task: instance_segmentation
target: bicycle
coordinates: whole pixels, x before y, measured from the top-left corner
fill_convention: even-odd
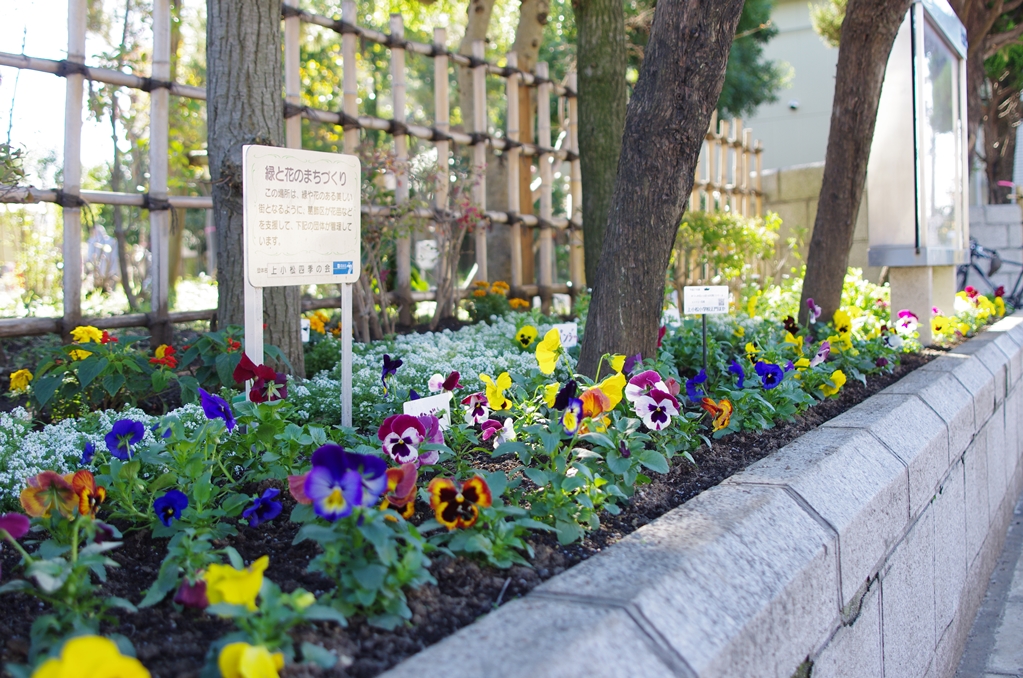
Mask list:
[[[993,294],[999,288],[989,279],[1006,264],[1018,267],[1020,272],[1010,293],[1003,289],[1003,300],[1014,308],[1019,308],[1023,299],[1023,263],[1003,259],[996,250],[983,247],[971,236],[970,241],[970,262],[957,266],[957,290],[962,291],[966,288],[971,270],[975,272]],[[982,259],[990,262],[986,274],[979,263]]]

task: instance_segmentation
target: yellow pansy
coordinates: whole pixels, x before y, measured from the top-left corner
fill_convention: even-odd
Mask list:
[[[1005,312],[1005,305],[1004,301],[1002,297],[996,297],[993,303],[995,307],[996,312],[999,317],[1004,316]]]
[[[254,646],[244,642],[234,642],[223,647],[218,658],[218,667],[223,678],[279,678],[279,672],[284,666],[284,658],[281,652],[272,653],[266,648],[262,646]]]
[[[492,410],[510,409],[512,403],[504,396],[504,391],[512,386],[512,380],[508,372],[503,372],[497,377],[496,382],[486,374],[480,374],[479,378],[487,385],[486,390],[486,394],[488,402]]]
[[[833,335],[827,337],[833,351],[842,352],[846,352],[851,351],[853,347],[852,340],[852,336],[851,332],[845,332]]]
[[[743,338],[745,335],[745,329],[741,326],[737,326],[733,331],[733,335],[739,338]]]
[[[959,322],[957,326],[959,333],[963,335],[967,335],[970,330],[969,324],[963,322]]]
[[[539,366],[541,372],[548,375],[553,373],[558,359],[561,353],[561,348],[560,333],[556,328],[552,328],[546,334],[541,342],[536,346],[535,353]]]
[[[28,389],[29,384],[33,378],[33,374],[27,369],[20,369],[11,374],[10,379],[10,392],[22,392]]]
[[[624,354],[615,354],[610,356],[610,366],[614,372],[622,372],[625,363],[626,357]]]
[[[751,342],[747,342],[745,346],[745,350],[747,358],[751,363],[755,363],[757,360],[756,355],[760,350]]]
[[[831,383],[820,386],[820,390],[824,393],[825,396],[831,396],[837,394],[841,388],[846,382],[846,377],[841,370],[835,370],[829,378]]]
[[[210,565],[204,577],[207,588],[207,597],[210,604],[226,603],[234,605],[244,605],[251,611],[255,611],[257,607],[255,601],[262,585],[263,575],[269,563],[269,557],[265,555],[255,561],[244,570],[238,570],[229,565],[214,564]]]
[[[71,331],[71,335],[74,341],[78,343],[87,343],[89,342],[100,343],[102,339],[102,331],[95,327],[91,326],[78,326]]]
[[[755,317],[757,304],[761,296],[761,292],[757,291],[752,295],[749,298],[747,302],[747,313],[751,318]]]
[[[620,372],[617,373],[605,379],[595,387],[599,389],[608,397],[609,403],[605,411],[610,411],[614,409],[622,399],[623,395],[623,391],[626,384],[626,377]]]
[[[545,386],[543,398],[548,407],[553,407],[557,394],[561,387],[560,381]]]
[[[950,326],[949,319],[941,315],[937,315],[931,318],[931,329],[933,334],[943,334],[948,331]]]
[[[851,332],[852,328],[852,321],[849,313],[843,309],[838,309],[833,316],[833,322],[836,329],[839,334],[846,334]]]
[[[538,334],[538,330],[533,325],[525,325],[516,332],[515,341],[523,348],[528,348],[536,338]]]
[[[792,347],[794,351],[800,355],[803,355],[804,341],[799,337],[794,335],[790,332],[786,331],[785,335],[784,342]]]
[[[810,360],[804,357],[794,362],[794,365],[797,371],[800,372],[804,370],[810,366]]]
[[[89,635],[73,638],[65,643],[58,658],[48,659],[32,673],[32,678],[62,678],[76,676],[87,676],[91,678],[149,678],[150,673],[137,659],[122,655],[114,642],[100,636]]]

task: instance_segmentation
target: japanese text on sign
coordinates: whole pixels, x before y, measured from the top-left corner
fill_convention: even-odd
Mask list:
[[[685,286],[684,291],[684,314],[719,314],[728,312],[728,303],[729,291],[727,286]]]
[[[346,155],[262,146],[245,146],[244,150],[245,238],[246,276],[254,287],[355,282],[361,270],[361,201],[360,186],[361,168],[358,158]]]

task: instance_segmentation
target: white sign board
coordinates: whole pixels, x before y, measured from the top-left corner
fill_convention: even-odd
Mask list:
[[[560,337],[561,345],[565,348],[570,348],[578,345],[578,328],[577,323],[564,323],[554,325],[553,328],[558,330]]]
[[[727,286],[684,286],[684,314],[719,314],[728,312],[728,306],[729,290]]]
[[[447,392],[402,403],[404,414],[415,416],[423,414],[433,415],[439,419],[442,430],[447,430],[451,424],[450,412],[453,394]]]
[[[246,277],[255,288],[312,284],[355,283],[361,272],[361,164],[356,156],[265,146],[243,146]]]

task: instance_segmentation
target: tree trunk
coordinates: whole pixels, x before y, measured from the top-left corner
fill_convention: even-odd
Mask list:
[[[613,193],[624,127],[627,101],[626,82],[626,67],[627,61],[623,4],[616,0],[575,0],[573,4],[577,29],[577,47],[579,138],[583,198],[582,205],[586,281],[596,280],[599,258]]]
[[[472,56],[472,43],[477,40],[485,40],[493,10],[496,0],[470,0],[467,11],[468,19],[465,33],[459,45],[458,53],[467,56]],[[474,114],[472,86],[472,71],[469,67],[457,66],[459,102],[462,124],[465,130],[470,131]]]
[[[1010,185],[1013,180],[1016,134],[1021,118],[1021,107],[1019,97],[1019,91],[1015,88],[1014,75],[1007,72],[997,81],[992,82],[983,122],[985,131],[984,136],[985,156],[990,204],[1004,204],[1013,202],[1013,188],[1009,185],[1000,185],[1000,181]]]
[[[283,139],[282,72],[280,52],[280,0],[207,0],[207,103],[209,166],[213,188],[214,215],[217,233],[218,279],[218,322],[221,327],[244,324],[243,286],[243,189],[242,145],[249,144],[280,146]],[[304,375],[304,358],[300,332],[301,306],[298,287],[264,288],[265,341],[278,347],[291,363],[294,375]]]
[[[822,309],[824,320],[830,319],[839,307],[854,231],[865,183],[867,166],[886,66],[896,35],[910,5],[910,0],[850,0],[843,25],[836,74],[836,83],[823,179],[815,222],[808,253],[799,317],[805,323],[807,312],[806,300],[812,297]]]
[[[642,354],[648,358],[655,355],[665,284],[665,276],[677,230],[692,189],[699,152],[723,84],[726,63],[744,0],[662,0],[655,14],[640,76],[628,108],[618,171],[598,269],[592,283],[594,289],[577,371],[593,376],[601,356],[606,353]]]

